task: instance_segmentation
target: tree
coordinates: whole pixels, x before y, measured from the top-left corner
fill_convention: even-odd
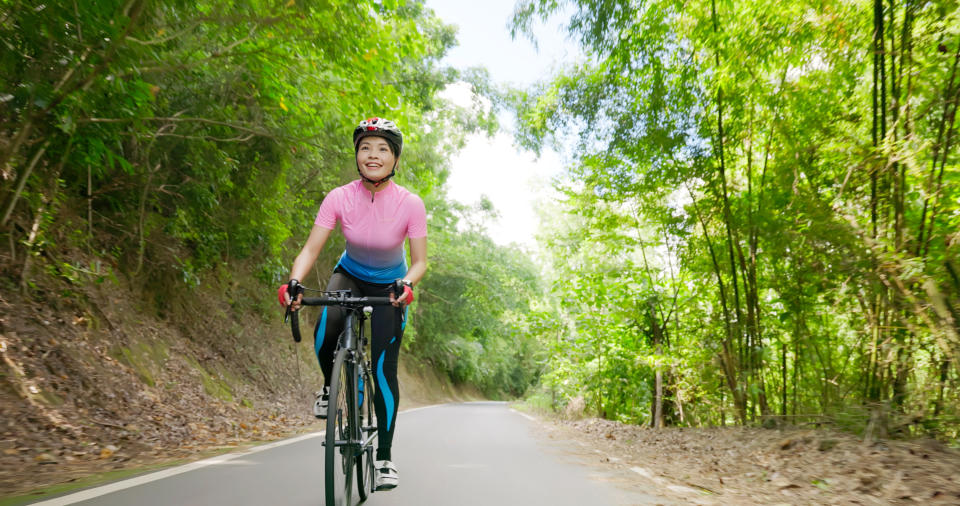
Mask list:
[[[929,223],[934,200],[946,206],[952,191],[939,182],[956,163],[951,131],[955,131],[957,40],[951,28],[958,14],[956,4],[874,4],[872,12],[848,3],[774,5],[752,2],[529,1],[518,6],[514,32],[523,33],[534,19],[571,8],[570,33],[579,39],[589,61],[568,69],[514,101],[522,127],[519,140],[532,148],[552,141],[552,131],[575,131],[579,137],[567,188],[574,195],[564,208],[581,212],[582,199],[616,203],[596,210],[588,227],[607,230],[592,237],[597,250],[624,245],[616,236],[634,225],[623,221],[619,208],[645,208],[641,228],[666,231],[656,237],[658,246],[684,252],[676,269],[700,284],[679,289],[673,340],[710,351],[687,373],[706,382],[712,420],[725,421],[724,407],[731,401],[739,423],[762,418],[845,413],[863,406],[891,405],[904,416],[936,417],[931,424],[948,427],[937,392],[948,396],[950,379],[957,377],[956,284],[951,273],[956,255],[953,229]],[[580,265],[564,274],[590,279]],[[669,352],[679,359],[687,351],[674,344]],[[715,370],[724,381],[727,394],[717,388]],[[642,289],[631,294],[643,300]]]

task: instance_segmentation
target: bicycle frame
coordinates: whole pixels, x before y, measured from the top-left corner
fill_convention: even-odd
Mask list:
[[[355,375],[361,378],[371,370],[371,364],[364,351],[366,340],[364,336],[364,322],[369,318],[367,309],[373,309],[366,305],[362,310],[358,309],[348,310],[344,324],[344,329],[338,342],[335,355],[342,349],[347,350],[352,366],[360,368]],[[371,444],[376,435],[375,431],[362,441],[337,441],[336,446],[343,446],[353,444],[359,444],[361,453]],[[377,427],[375,426],[361,426],[361,433]],[[376,388],[374,384],[368,385],[363,386],[372,390]],[[372,402],[371,396],[365,396],[367,402]],[[358,402],[357,410],[362,409]]]
[[[376,384],[370,381],[368,385],[364,378],[372,377],[372,364],[365,352],[367,340],[364,334],[364,324],[372,310],[371,306],[365,306],[361,311],[354,310],[349,311],[345,319],[344,332],[337,348],[348,349],[354,365],[358,369],[356,375],[362,381],[361,386],[366,389],[362,392],[357,392],[365,396],[358,403],[357,407],[362,417],[363,401],[372,403],[376,388]],[[368,447],[372,448],[373,439],[377,436],[376,425],[360,426],[361,436],[366,433],[368,437],[360,442],[359,452],[366,451]]]

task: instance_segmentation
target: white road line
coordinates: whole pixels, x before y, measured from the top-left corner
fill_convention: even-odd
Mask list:
[[[226,464],[246,464],[246,462],[227,462],[235,459],[268,450],[324,435],[326,431],[320,431],[262,445],[238,452],[218,456],[198,461],[181,466],[158,471],[141,476],[81,491],[32,504],[35,506],[64,506],[106,495],[118,491],[130,488],[213,465]],[[431,408],[439,405],[431,405],[399,411],[398,415]]]
[[[63,506],[95,498],[114,492],[130,488],[213,465],[223,464],[234,459],[324,435],[324,431],[307,434],[255,447],[242,451],[210,458],[173,468],[162,470],[126,480],[113,483],[36,503],[33,506]]]
[[[443,404],[436,404],[432,405],[422,406],[420,407],[400,410],[397,415],[409,413],[441,406]]]
[[[538,420],[537,419],[527,414],[512,408],[511,407],[511,411],[522,416],[523,417],[531,421],[535,422]]]

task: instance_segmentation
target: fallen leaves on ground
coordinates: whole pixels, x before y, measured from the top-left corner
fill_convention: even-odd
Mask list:
[[[934,440],[884,441],[868,444],[850,434],[825,429],[811,430],[796,429],[774,430],[755,428],[670,428],[658,430],[596,419],[549,423],[553,439],[569,439],[606,456],[601,463],[630,471],[639,480],[653,481],[688,502],[703,504],[767,505],[772,504],[960,504],[960,454]]]

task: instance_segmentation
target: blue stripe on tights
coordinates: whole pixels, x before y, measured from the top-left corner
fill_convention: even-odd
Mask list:
[[[386,429],[389,433],[391,427],[393,416],[395,409],[395,402],[393,394],[390,389],[383,371],[383,367],[386,350],[382,351],[377,364],[377,377],[379,385],[378,386],[383,396],[386,409]]]
[[[325,335],[325,331],[327,320],[327,307],[324,307],[315,337],[315,356],[317,356],[319,362],[319,351],[322,346]]]

